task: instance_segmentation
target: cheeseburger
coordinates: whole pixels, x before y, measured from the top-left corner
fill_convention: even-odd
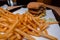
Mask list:
[[[36,2],[30,2],[27,6],[29,12],[33,15],[37,17],[38,16],[44,16],[45,14],[45,12],[46,8],[44,3]]]

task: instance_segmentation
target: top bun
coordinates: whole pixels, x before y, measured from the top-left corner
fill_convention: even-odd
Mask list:
[[[44,3],[36,2],[30,2],[27,6],[27,8],[32,9],[39,9],[40,6],[45,6],[45,4]]]

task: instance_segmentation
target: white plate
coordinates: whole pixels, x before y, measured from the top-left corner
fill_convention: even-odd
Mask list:
[[[53,25],[49,25],[51,26],[47,29],[49,34],[55,37],[59,40],[60,40],[60,28],[58,24],[51,24]],[[52,18],[56,20],[54,15],[52,11],[53,10],[46,10],[46,16],[43,18],[49,19],[47,18]],[[19,13],[21,14],[25,13],[28,9],[26,8],[22,8],[18,10],[12,13],[15,13],[13,14]],[[48,40],[48,39],[41,37],[33,37],[37,40]]]

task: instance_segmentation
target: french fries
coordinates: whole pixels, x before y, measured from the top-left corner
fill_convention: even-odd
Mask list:
[[[58,39],[54,37],[50,35],[49,36],[47,29],[49,25],[59,23],[57,22],[46,22],[46,20],[42,19],[38,18],[40,17],[35,17],[28,12],[26,12],[26,13],[21,15],[19,14],[14,14],[8,11],[3,9],[4,8],[0,8],[0,35],[0,40],[23,40],[24,38],[28,40],[36,40],[31,36],[41,37],[42,36],[51,40],[56,40]],[[3,31],[3,34],[1,34],[2,33]]]
[[[42,36],[51,40],[58,40],[58,39],[48,34],[43,33]]]
[[[21,34],[20,36],[17,32],[16,34],[15,32],[17,39],[21,39]]]
[[[25,37],[26,39],[31,40],[36,40],[33,38],[29,35],[25,33],[18,29],[15,29],[16,31],[17,32]]]

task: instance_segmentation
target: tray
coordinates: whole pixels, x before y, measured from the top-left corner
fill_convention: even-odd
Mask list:
[[[59,40],[60,40],[60,29],[59,24],[54,24],[50,25],[48,29],[47,29],[49,34],[55,37]],[[49,8],[46,8],[46,14],[45,18],[54,18],[56,21],[56,17],[55,16],[57,15],[53,15],[58,13],[55,12],[53,12],[55,11]],[[18,13],[22,14],[26,12],[28,9],[26,8],[21,8],[19,9],[12,13],[14,13],[14,14]],[[37,40],[48,40],[48,39],[41,37],[33,37]],[[57,18],[57,20],[58,20],[58,19]]]

